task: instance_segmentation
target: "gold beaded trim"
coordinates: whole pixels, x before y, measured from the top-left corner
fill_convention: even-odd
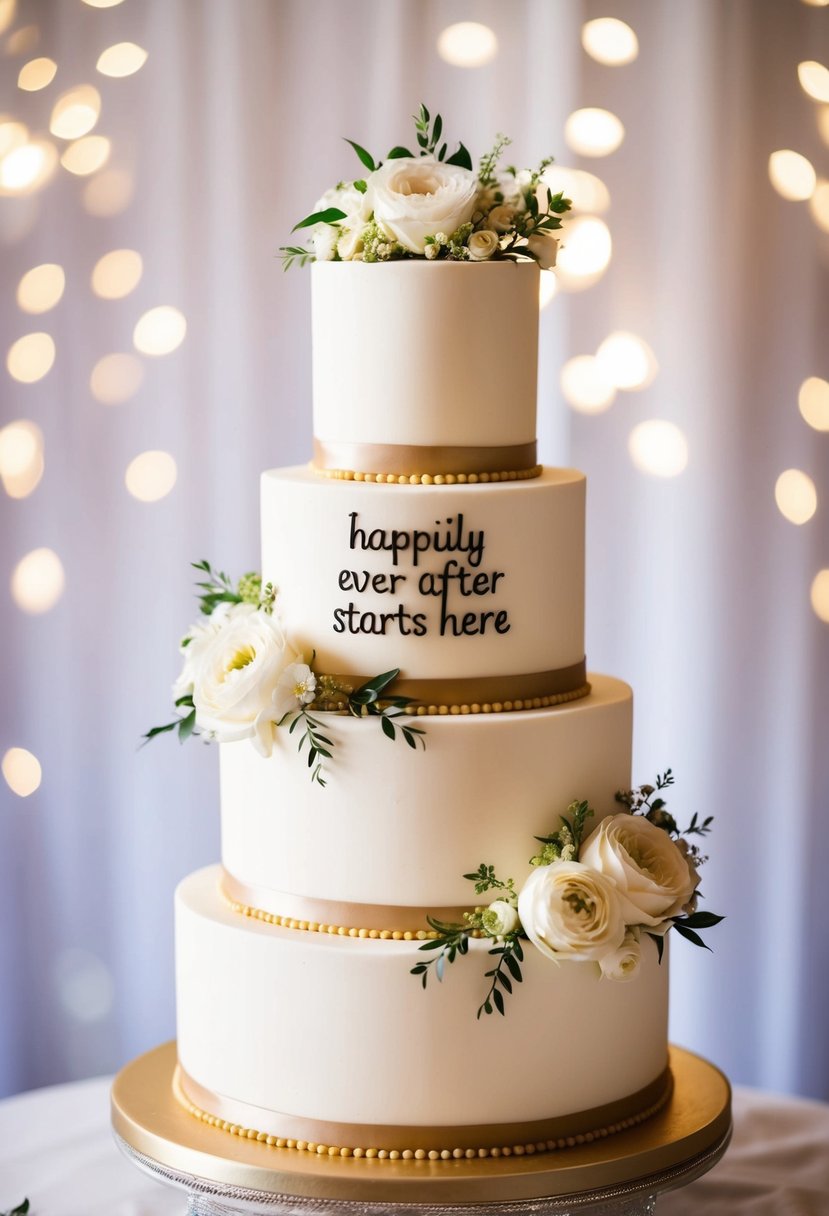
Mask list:
[[[323,922],[309,921],[276,914],[231,899],[220,884],[219,889],[221,896],[232,911],[245,917],[283,928],[343,937],[390,941],[420,942],[437,939],[438,935],[435,930],[412,930],[367,928],[329,924]]]
[[[556,1151],[591,1143],[637,1126],[655,1114],[665,1105],[671,1093],[670,1084],[657,1101],[641,1112],[593,1131],[530,1143],[478,1148],[406,1149],[401,1150],[354,1147],[340,1147],[272,1135],[228,1121],[208,1113],[191,1102],[178,1087],[173,1087],[176,1096],[188,1112],[201,1122],[243,1139],[259,1142],[269,1147],[305,1152],[321,1156],[361,1159],[439,1161],[518,1157]]]
[[[584,698],[592,691],[589,682],[576,689],[562,693],[530,698],[478,704],[427,705],[409,706],[404,710],[406,714],[412,716],[439,715],[437,716],[454,715],[483,714],[524,711],[552,707]]]
[[[420,474],[405,474],[362,472],[345,469],[319,468],[312,463],[310,467],[316,473],[330,479],[394,485],[447,485],[484,484],[527,480],[539,477],[542,472],[542,465],[536,465],[530,469],[474,473]]]

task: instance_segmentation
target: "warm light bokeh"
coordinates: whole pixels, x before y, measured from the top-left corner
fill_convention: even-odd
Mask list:
[[[132,496],[143,502],[155,502],[166,496],[174,487],[177,477],[177,468],[174,458],[167,451],[145,451],[131,461],[126,471],[125,482],[127,489]]]
[[[30,193],[35,191],[47,182],[52,175],[58,163],[57,149],[48,141],[36,138],[28,141],[8,152],[0,159],[0,194],[15,195]]]
[[[602,219],[592,216],[578,216],[567,223],[557,261],[556,272],[561,288],[570,291],[581,290],[591,286],[601,278],[608,266],[612,253],[612,242],[609,228]]]
[[[597,215],[606,213],[610,206],[610,193],[604,182],[598,176],[586,171],[552,164],[543,174],[543,183],[554,193],[561,192],[571,199],[574,213],[586,213]]]
[[[609,66],[619,66],[627,64],[635,60],[638,54],[638,39],[633,29],[622,20],[611,17],[601,17],[586,22],[582,28],[581,38],[583,49],[598,63]]]
[[[15,794],[22,798],[28,797],[39,788],[42,778],[41,766],[36,756],[26,749],[19,747],[12,747],[4,754],[2,762],[2,770],[3,776],[10,790]]]
[[[0,429],[0,479],[8,496],[14,499],[22,499],[32,493],[39,483],[44,472],[43,437],[41,430],[34,422],[27,420],[17,420]]]
[[[782,515],[790,522],[797,525],[802,525],[812,518],[817,508],[817,495],[814,481],[804,472],[797,469],[789,469],[780,474],[775,485],[775,501]]]
[[[42,314],[54,308],[62,298],[65,287],[65,273],[60,265],[53,263],[45,263],[31,269],[23,275],[18,285],[16,296],[18,306],[22,311],[32,314]]]
[[[135,395],[140,388],[144,377],[144,366],[135,355],[127,353],[113,353],[103,357],[95,364],[90,379],[90,389],[95,399],[102,404],[109,405],[121,404]]]
[[[57,65],[54,60],[47,57],[42,57],[27,62],[20,70],[18,77],[18,87],[22,90],[32,92],[45,88],[51,83],[57,73]]]
[[[52,134],[61,139],[73,140],[85,135],[96,125],[100,114],[101,104],[100,95],[95,87],[90,85],[82,85],[63,93],[53,107],[49,128]]]
[[[143,270],[143,262],[139,252],[129,249],[120,249],[109,252],[99,259],[92,272],[91,284],[94,294],[105,299],[116,299],[124,297],[133,291],[140,281]]]
[[[565,123],[564,137],[568,147],[577,154],[589,157],[599,157],[608,155],[618,149],[624,138],[624,127],[620,119],[609,110],[598,108],[582,108],[571,113]]]
[[[111,150],[110,140],[106,137],[99,135],[90,135],[73,142],[64,151],[61,157],[61,164],[68,171],[78,176],[87,176],[99,171],[108,160]]]
[[[798,79],[805,93],[815,100],[824,103],[829,102],[829,69],[818,61],[803,61],[798,66]]]
[[[539,287],[539,305],[541,309],[545,309],[551,302],[557,293],[559,285],[555,274],[549,271],[545,271],[540,274]]]
[[[454,66],[470,68],[483,66],[495,59],[498,49],[497,37],[491,28],[478,22],[461,22],[446,27],[439,36],[437,43],[438,53],[446,62]]]
[[[829,623],[829,567],[819,571],[812,582],[810,596],[812,608],[820,620]]]
[[[133,198],[134,184],[132,175],[124,169],[108,168],[99,173],[86,184],[83,195],[83,205],[88,214],[98,217],[108,217],[121,213],[129,204]]]
[[[809,377],[801,385],[798,396],[799,409],[802,416],[807,423],[817,431],[829,431],[829,382],[819,377]]]
[[[56,553],[48,548],[39,548],[30,552],[19,561],[14,569],[11,579],[11,591],[13,600],[20,609],[30,614],[40,614],[51,610],[58,601],[63,593],[65,585],[65,577],[62,564]]]
[[[643,389],[652,383],[658,371],[658,363],[652,350],[646,342],[635,334],[622,331],[614,331],[600,345],[596,354],[596,358],[609,381],[619,389],[627,391]]]
[[[808,203],[810,213],[817,226],[824,232],[829,232],[829,180],[823,179],[818,179],[815,189]]]
[[[7,370],[12,377],[22,383],[33,383],[43,378],[50,370],[54,362],[56,352],[54,340],[47,332],[36,332],[25,335],[12,344],[7,355]]]
[[[180,311],[172,306],[162,305],[145,312],[135,326],[133,339],[136,349],[145,355],[160,356],[173,352],[182,342],[186,334],[186,319]]]
[[[688,447],[686,438],[678,426],[666,420],[653,419],[638,424],[630,434],[628,444],[629,452],[635,467],[641,471],[660,478],[672,478],[682,473],[688,464]]]
[[[103,75],[115,78],[122,78],[133,74],[140,70],[148,58],[147,51],[133,42],[122,42],[109,47],[103,51],[99,57],[96,66],[97,70]]]
[[[594,414],[603,412],[611,406],[616,396],[616,388],[608,379],[597,359],[591,355],[579,355],[568,360],[561,369],[560,383],[563,396],[570,406],[579,412],[587,414]]]
[[[810,161],[804,156],[790,149],[775,151],[770,155],[768,169],[771,183],[777,192],[785,199],[791,201],[803,201],[811,197],[816,185],[816,172]]]

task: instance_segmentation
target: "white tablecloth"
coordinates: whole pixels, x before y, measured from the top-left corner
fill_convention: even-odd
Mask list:
[[[109,1128],[108,1079],[104,1078],[31,1092],[0,1103],[0,1212],[12,1209],[27,1195],[31,1202],[31,1216],[180,1216],[187,1208],[182,1193],[167,1188],[144,1175],[117,1150]],[[748,1090],[737,1090],[735,1097],[735,1137],[725,1157],[709,1175],[681,1191],[664,1195],[658,1206],[659,1216],[730,1216],[749,1212],[753,1216],[829,1216],[829,1105],[775,1097]]]

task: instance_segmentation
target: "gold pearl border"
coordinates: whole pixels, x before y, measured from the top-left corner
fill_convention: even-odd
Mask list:
[[[410,716],[433,716],[483,714],[526,711],[536,709],[550,708],[586,697],[591,691],[591,683],[586,683],[576,689],[562,693],[530,698],[488,703],[426,705],[406,706],[405,713]]]
[[[219,883],[219,892],[225,902],[232,911],[245,917],[283,928],[351,938],[390,941],[420,942],[437,939],[438,933],[433,930],[372,929],[310,921],[275,914],[231,899]]]
[[[543,470],[540,464],[528,469],[474,473],[420,474],[373,473],[342,469],[320,468],[311,462],[310,467],[313,472],[329,479],[395,485],[450,485],[485,484],[528,480],[538,478]]]
[[[359,1159],[439,1161],[518,1157],[556,1151],[591,1143],[637,1126],[658,1112],[668,1102],[671,1092],[670,1083],[658,1100],[642,1112],[593,1131],[531,1143],[509,1145],[500,1147],[386,1150],[373,1148],[332,1146],[308,1141],[270,1135],[263,1132],[224,1120],[201,1109],[174,1088],[177,1098],[189,1113],[201,1122],[242,1139],[255,1141],[273,1148],[288,1149],[322,1156]]]

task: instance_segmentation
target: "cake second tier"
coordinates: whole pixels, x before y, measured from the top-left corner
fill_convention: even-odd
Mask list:
[[[566,696],[584,692],[584,529],[585,477],[572,469],[546,469],[536,480],[493,484],[413,486],[327,480],[303,468],[268,471],[262,479],[262,574],[278,587],[278,614],[292,644],[316,655],[316,670],[345,677],[352,685],[394,668],[401,670],[402,691],[427,705],[470,705]]]

